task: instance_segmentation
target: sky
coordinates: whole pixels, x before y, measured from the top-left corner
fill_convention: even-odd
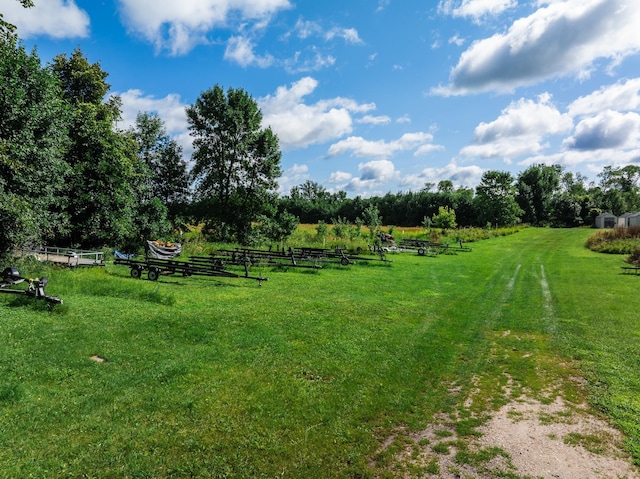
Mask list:
[[[427,184],[451,179],[455,187],[475,188],[486,170],[508,171],[515,177],[531,165],[557,164],[596,183],[604,167],[640,163],[640,0],[81,0],[34,0],[35,8],[24,9],[17,0],[0,0],[0,13],[18,28],[18,34],[27,50],[34,48],[45,66],[58,54],[71,55],[76,48],[109,74],[110,93],[123,99],[123,118],[117,127],[125,129],[133,125],[138,112],[157,113],[170,134],[183,148],[185,158],[190,163],[192,143],[185,111],[203,92],[216,86],[245,90],[256,100],[263,114],[263,125],[275,131],[282,152],[280,194],[310,179],[332,192],[345,191],[350,198],[420,190]]]

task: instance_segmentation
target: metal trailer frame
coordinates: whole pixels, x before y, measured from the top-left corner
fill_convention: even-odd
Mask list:
[[[445,251],[464,252],[469,252],[473,250],[469,247],[464,246],[461,240],[458,241],[459,246],[452,246],[448,243],[443,244],[441,243],[433,243],[428,240],[408,239],[403,239],[399,245],[402,248],[411,248],[416,249],[419,256],[430,255],[436,255]],[[433,247],[436,251],[430,251]]]
[[[269,266],[284,268],[289,267],[316,269],[321,269],[322,267],[317,261],[297,255],[296,252],[290,249],[286,251],[275,251],[245,248],[237,248],[234,250],[222,249],[206,257],[190,257],[190,260],[208,263],[213,262],[215,266],[219,267],[223,266],[226,262],[230,262],[231,264],[243,266],[247,264],[252,265],[263,263]]]
[[[262,277],[249,275],[248,265],[245,265],[245,271],[244,275],[224,270],[223,268],[216,268],[211,265],[198,264],[176,260],[149,258],[139,260],[122,258],[116,258],[113,264],[120,265],[125,265],[130,267],[130,276],[135,279],[141,278],[143,270],[147,272],[147,278],[151,281],[157,281],[160,275],[180,274],[184,277],[193,276],[225,277],[228,278],[240,278],[256,280],[260,284],[269,279]]]
[[[104,257],[104,253],[100,251],[87,250],[52,246],[42,246],[37,248],[27,249],[21,249],[18,253],[22,256],[34,256],[37,260],[66,265],[70,267],[89,266],[105,266]]]
[[[0,293],[24,295],[37,299],[41,299],[51,304],[62,304],[63,300],[62,299],[45,294],[44,290],[48,282],[48,278],[44,277],[37,279],[28,279],[21,276],[16,268],[8,267],[2,271],[2,280],[0,283]],[[12,289],[12,287],[23,282],[28,282],[28,289]]]
[[[379,261],[389,263],[394,261],[386,259],[385,252],[381,250],[373,252],[378,254],[378,258],[374,258],[362,256],[359,254],[349,254],[342,248],[337,247],[332,249],[330,248],[316,248],[302,247],[294,250],[300,255],[304,257],[316,259],[318,261],[329,261],[337,259],[341,265],[345,266],[353,264],[357,261],[361,261],[365,262],[372,261]]]

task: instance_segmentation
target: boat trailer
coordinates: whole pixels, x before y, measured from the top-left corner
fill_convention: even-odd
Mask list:
[[[51,304],[61,304],[63,303],[62,299],[46,295],[44,290],[48,282],[48,278],[44,277],[37,279],[28,279],[21,276],[16,268],[8,267],[2,271],[2,279],[0,282],[0,293],[24,295],[37,299],[41,299]],[[24,282],[28,282],[28,289],[14,289],[13,287]]]
[[[130,258],[116,258],[113,263],[119,265],[125,265],[130,267],[130,276],[136,279],[141,278],[143,271],[147,271],[147,278],[151,281],[157,281],[160,275],[180,274],[184,277],[195,276],[225,277],[230,278],[240,278],[256,280],[260,284],[269,279],[258,276],[251,276],[249,273],[249,264],[244,264],[244,274],[241,274],[223,269],[223,265],[188,262],[176,260],[162,259],[148,257],[144,259],[138,260]]]

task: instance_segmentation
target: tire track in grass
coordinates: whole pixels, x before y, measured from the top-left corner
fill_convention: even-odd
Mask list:
[[[519,275],[522,266],[521,264],[517,264],[513,273],[499,297],[492,311],[490,316],[491,322],[495,322],[502,314],[502,310],[507,303],[510,297],[512,297],[516,281]]]
[[[541,276],[540,280],[541,284],[543,300],[543,306],[545,313],[545,319],[549,319],[553,317],[554,312],[553,309],[551,292],[549,286],[548,282],[546,278],[544,265],[542,263],[540,266],[541,270],[540,272]]]

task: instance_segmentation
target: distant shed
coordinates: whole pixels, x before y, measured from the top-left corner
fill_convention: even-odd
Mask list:
[[[622,228],[626,228],[630,226],[630,218],[635,214],[633,213],[625,213],[617,217],[616,226]]]
[[[627,222],[627,226],[640,226],[640,212],[630,215]]]
[[[602,213],[595,218],[595,224],[596,228],[614,228],[616,225],[617,217],[610,213]]]

